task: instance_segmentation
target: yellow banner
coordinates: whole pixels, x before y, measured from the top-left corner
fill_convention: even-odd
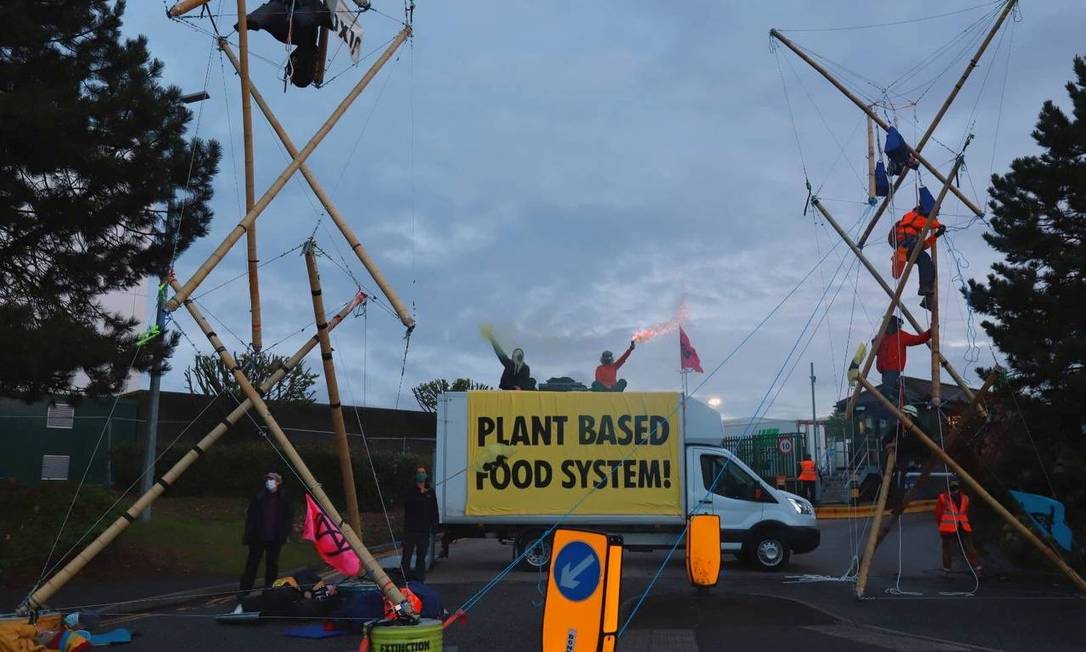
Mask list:
[[[567,514],[594,514],[681,515],[681,417],[678,393],[671,393],[509,392],[470,392],[468,399],[468,458],[469,470],[466,515],[542,515]]]

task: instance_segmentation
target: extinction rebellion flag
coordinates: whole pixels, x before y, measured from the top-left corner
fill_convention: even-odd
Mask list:
[[[679,332],[680,353],[681,361],[681,371],[692,370],[699,373],[704,373],[700,363],[700,359],[696,351],[692,346],[688,337],[684,329],[680,325]]]
[[[310,495],[306,493],[306,517],[303,529],[302,538],[313,542],[318,553],[327,564],[349,577],[357,576],[360,572],[361,566],[359,559],[351,549],[344,536],[336,524],[331,521]]]

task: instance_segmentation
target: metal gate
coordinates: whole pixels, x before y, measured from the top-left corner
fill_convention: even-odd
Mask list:
[[[796,477],[798,464],[807,454],[807,439],[805,433],[779,433],[770,431],[757,433],[751,436],[735,437],[727,437],[723,439],[723,447],[729,450],[767,482],[775,487],[779,478],[791,480]]]

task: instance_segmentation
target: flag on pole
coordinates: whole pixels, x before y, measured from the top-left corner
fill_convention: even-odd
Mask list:
[[[351,548],[337,525],[329,519],[310,495],[306,493],[306,516],[302,536],[304,540],[312,541],[321,558],[330,566],[349,577],[357,576],[361,569],[361,563],[357,556]]]
[[[681,366],[681,371],[692,370],[699,373],[704,373],[700,363],[700,359],[696,351],[692,346],[688,337],[684,329],[680,325],[679,330],[679,335]]]

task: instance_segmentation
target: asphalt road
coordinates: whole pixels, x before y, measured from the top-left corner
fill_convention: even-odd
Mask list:
[[[633,616],[618,646],[624,652],[659,650],[702,652],[741,649],[825,651],[899,651],[908,652],[978,650],[1066,651],[1083,649],[1081,625],[1086,617],[1086,602],[1055,576],[998,571],[978,582],[966,571],[944,579],[940,570],[938,540],[928,514],[906,517],[901,535],[889,538],[875,558],[866,600],[856,600],[852,582],[834,581],[848,571],[854,550],[862,543],[862,521],[823,521],[823,545],[813,553],[794,557],[788,571],[761,574],[728,557],[718,586],[702,594],[687,585],[681,551],[666,565],[653,589]],[[128,648],[131,652],[173,650],[357,650],[358,637],[350,636],[316,641],[287,638],[282,634],[292,623],[272,622],[250,625],[221,625],[212,618],[232,608],[231,598],[223,597],[151,613],[107,618],[106,625],[126,626],[142,635]],[[514,571],[483,597],[464,622],[448,630],[445,643],[464,651],[536,652],[540,649],[541,605],[545,575]],[[427,578],[451,610],[472,596],[512,558],[511,548],[489,539],[455,543],[450,559],[442,561]],[[665,560],[664,552],[626,554],[622,578],[623,621],[633,613],[638,599]],[[133,597],[119,581],[116,594]]]

